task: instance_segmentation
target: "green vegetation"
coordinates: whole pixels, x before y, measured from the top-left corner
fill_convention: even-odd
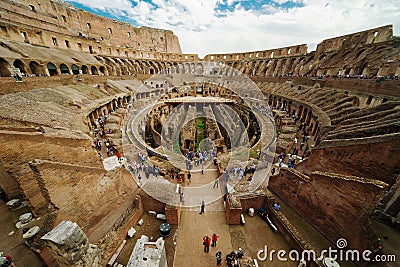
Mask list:
[[[180,135],[179,138],[177,138],[174,142],[173,146],[173,150],[176,154],[180,154],[181,153],[180,148]]]
[[[249,155],[252,159],[253,158],[257,159],[258,157],[258,153],[253,151],[250,151]]]
[[[200,118],[196,118],[196,124],[195,122],[196,128],[196,132],[195,147],[196,152],[199,148],[199,143],[203,140],[205,136],[205,132],[206,128],[204,118],[202,117],[198,117]]]

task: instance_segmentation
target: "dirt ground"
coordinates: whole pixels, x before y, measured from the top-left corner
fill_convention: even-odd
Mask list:
[[[33,267],[41,267],[45,266],[40,259],[24,242],[22,235],[22,229],[17,229],[14,224],[19,220],[19,216],[29,211],[28,207],[13,211],[10,211],[4,202],[0,200],[0,251],[4,252],[5,255],[10,255],[16,265],[20,267],[26,266]],[[34,221],[25,227],[32,227],[36,225],[36,221]],[[12,236],[8,234],[13,231],[15,232]]]
[[[252,218],[248,214],[244,214],[246,224],[242,225],[231,225],[229,228],[231,237],[232,247],[235,251],[240,247],[244,253],[244,255],[253,259],[257,259],[257,255],[260,250],[265,250],[266,245],[268,254],[272,249],[277,251],[282,250],[289,252],[291,248],[289,247],[281,233],[275,234],[261,217],[256,212]],[[294,267],[298,265],[298,263],[291,261],[279,261],[275,256],[272,261],[266,259],[265,261],[257,260],[259,267],[275,267],[279,266],[288,267]],[[260,255],[264,257],[264,253]]]
[[[154,216],[151,216],[146,213],[144,213],[141,218],[144,222],[142,226],[134,225],[133,226],[137,232],[135,233],[134,237],[130,239],[126,239],[127,242],[118,258],[117,257],[117,262],[122,264],[126,266],[128,262],[137,240],[142,236],[140,235],[145,235],[149,237],[150,241],[156,241],[160,237],[159,232],[159,227],[164,221],[157,220]],[[168,264],[168,266],[173,266],[175,251],[174,239],[174,235],[178,227],[171,225],[171,235],[164,238],[165,244],[166,253]]]

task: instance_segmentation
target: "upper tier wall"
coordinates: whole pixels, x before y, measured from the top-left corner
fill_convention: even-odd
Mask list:
[[[0,36],[9,39],[16,41],[22,41],[37,45],[52,46],[58,46],[64,48],[69,48],[78,51],[85,49],[98,50],[100,46],[102,50],[107,51],[110,47],[119,48],[129,48],[140,51],[145,51],[167,53],[181,53],[181,49],[177,36],[172,31],[145,27],[136,28],[129,24],[103,17],[78,9],[67,3],[59,1],[41,0],[2,0],[2,4],[0,8]]]
[[[383,42],[390,41],[393,35],[393,25],[387,25],[380,27],[376,28],[351,34],[349,34],[338,37],[327,39],[323,41],[318,45],[317,50],[317,54],[328,52],[337,51],[343,48],[351,48],[358,47],[369,44],[379,43]]]
[[[287,47],[267,50],[254,51],[250,52],[237,53],[223,54],[210,54],[205,57],[204,60],[212,61],[229,60],[241,60],[258,59],[273,58],[282,57],[307,55],[307,47],[306,43],[301,45],[291,46]]]

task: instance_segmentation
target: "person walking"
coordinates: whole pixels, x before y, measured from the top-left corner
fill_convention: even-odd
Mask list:
[[[137,177],[138,179],[138,186],[141,187],[141,180],[142,178],[140,174],[139,173]]]
[[[201,210],[199,214],[205,213],[204,212],[205,204],[203,199],[202,201],[201,204]]]
[[[188,179],[188,184],[192,183],[191,182],[191,174],[189,170],[187,177]]]
[[[212,242],[211,246],[214,247],[216,247],[216,243],[219,237],[219,236],[214,233],[213,234],[211,238]]]
[[[222,252],[220,251],[219,250],[216,254],[216,262],[217,266],[221,266],[222,264]]]
[[[210,238],[208,236],[204,236],[203,238],[204,252],[208,253],[209,251],[210,242]]]
[[[217,178],[214,183],[213,188],[218,188],[219,180],[218,178]]]

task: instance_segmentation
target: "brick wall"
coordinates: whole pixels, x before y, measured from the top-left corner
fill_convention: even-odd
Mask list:
[[[174,225],[179,225],[180,220],[181,210],[180,206],[174,206],[166,205],[165,210],[166,220],[167,218],[167,223]]]
[[[256,210],[257,210],[262,207],[264,207],[266,200],[266,196],[258,196],[256,197],[248,198],[244,199],[240,199],[241,204],[242,206],[242,210],[245,212],[247,212],[249,208],[253,208]]]
[[[144,211],[155,211],[158,213],[165,213],[166,209],[166,204],[159,201],[155,199],[150,196],[142,194],[141,196],[143,208]]]
[[[357,181],[352,179],[332,177],[330,175],[316,174],[312,174],[309,182],[305,181],[302,177],[296,176],[296,173],[281,169],[279,174],[270,178],[269,184],[269,188],[277,194],[306,220],[327,237],[330,241],[334,243],[340,238],[347,238],[349,247],[362,250],[367,248],[371,249],[371,243],[362,227],[361,222],[368,218],[372,213],[376,204],[383,194],[385,188],[366,182]]]
[[[226,200],[226,220],[227,224],[240,224],[240,217],[242,213],[242,208],[232,208],[230,202],[229,197],[227,197]]]

